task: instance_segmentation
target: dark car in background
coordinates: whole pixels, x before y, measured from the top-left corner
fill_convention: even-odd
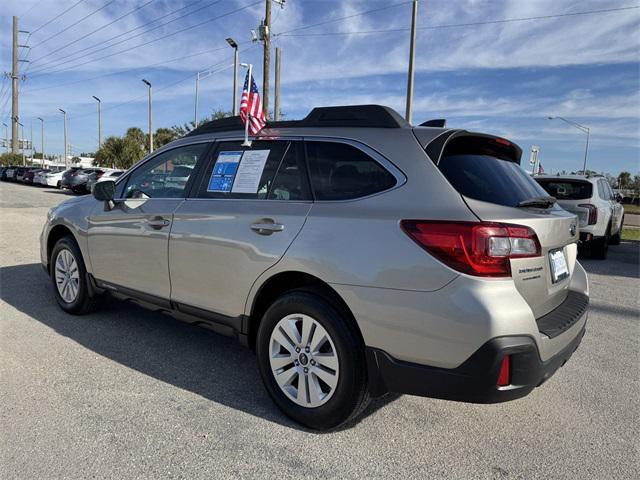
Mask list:
[[[35,174],[42,170],[42,168],[38,167],[33,167],[35,168],[30,168],[25,171],[23,175],[22,182],[26,184],[30,184],[33,185],[34,181]]]
[[[88,193],[87,183],[92,175],[100,176],[104,173],[104,169],[94,168],[80,168],[68,174],[65,172],[62,182],[62,189],[71,189],[74,193],[83,194]]]
[[[18,167],[15,171],[14,176],[14,180],[22,183],[24,175],[28,169],[27,167]]]

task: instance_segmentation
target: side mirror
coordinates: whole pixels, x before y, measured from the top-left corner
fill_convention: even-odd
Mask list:
[[[614,197],[615,201],[619,203],[621,203],[623,199],[622,195],[618,193],[616,193]]]
[[[108,202],[113,200],[115,195],[116,186],[114,180],[105,180],[97,182],[93,185],[93,195],[96,200]]]

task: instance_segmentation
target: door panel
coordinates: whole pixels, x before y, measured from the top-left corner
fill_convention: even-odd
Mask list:
[[[166,299],[170,299],[170,286],[168,264],[168,240],[174,211],[184,199],[150,199],[130,199],[120,202],[110,211],[105,211],[102,204],[97,205],[90,216],[88,242],[93,274],[95,278],[113,284],[125,287]]]
[[[217,199],[187,199],[176,210],[170,236],[169,257],[173,301],[234,317],[243,314],[247,295],[252,285],[259,275],[277,262],[283,255],[301,229],[311,206],[311,202]]]

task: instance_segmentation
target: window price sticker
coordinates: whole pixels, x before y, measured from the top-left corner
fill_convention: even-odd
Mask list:
[[[207,192],[231,192],[238,169],[243,153],[242,151],[227,151],[225,152],[220,152],[217,160],[214,166],[208,185]]]

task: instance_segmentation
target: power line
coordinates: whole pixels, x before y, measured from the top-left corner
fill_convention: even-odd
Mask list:
[[[419,30],[429,30],[487,25],[538,20],[543,20],[584,15],[618,12],[640,8],[640,6],[627,6],[614,8],[557,14],[528,17],[513,18],[497,20],[473,22],[416,27]],[[296,29],[285,32],[274,34],[274,36],[306,37],[317,36],[337,36],[361,34],[373,34],[407,31],[411,28],[406,28],[384,29],[361,31],[339,32],[326,32],[299,34],[292,34],[288,33],[301,29]],[[319,24],[315,24],[300,28],[311,28]]]
[[[30,89],[30,92],[45,90],[81,83],[87,82],[101,78],[117,75],[138,70],[147,69],[165,65],[177,61],[198,56],[205,54],[228,49],[228,45],[206,50],[187,55],[184,55],[152,64],[134,67],[105,74],[98,75],[73,81],[47,86]],[[239,45],[250,43],[250,41],[240,42]]]
[[[254,1],[255,2],[206,20],[196,24],[157,38],[110,54],[73,65],[67,68],[41,73],[37,73],[31,77],[41,76],[45,74],[52,74],[59,73],[71,70],[87,64],[108,58],[125,52],[129,52],[133,50],[156,42],[160,40],[165,39],[183,32],[189,30],[193,29],[247,9],[263,2],[260,0]]]
[[[175,18],[168,22],[164,23],[133,36],[107,46],[79,56],[75,56],[80,53],[93,49],[144,27],[160,20],[174,14],[198,4],[201,0],[167,13],[139,26],[110,38],[99,42],[66,55],[66,60],[62,62],[58,63],[61,59],[59,58],[51,60],[42,64],[36,72],[42,71],[44,67],[53,64],[59,66],[82,59],[93,54],[120,44],[173,22],[216,4],[222,0],[216,0],[207,4],[202,7]]]
[[[147,2],[124,14],[112,21],[70,42],[46,54],[31,61],[33,63],[38,61],[41,59],[53,54],[90,36],[98,32],[124,18],[132,14],[148,5],[155,0],[148,0]]]
[[[112,110],[130,104],[147,97],[147,92],[125,101],[116,104],[103,107],[103,111]],[[158,92],[166,90],[190,79],[193,79],[193,71],[186,76],[176,81],[158,88],[154,88],[154,92]],[[227,57],[226,59],[205,68],[204,70],[211,70],[228,62],[233,60],[233,57]],[[95,112],[91,111],[83,114],[76,115],[70,118],[76,119],[95,115]],[[240,53],[244,53],[256,47],[258,44],[253,44],[247,48],[240,51]],[[53,119],[48,122],[55,122],[60,121],[57,116],[44,117]],[[217,73],[225,69],[233,66],[232,63],[212,73]],[[224,49],[228,49],[227,45]]]
[[[61,13],[43,24],[39,27],[32,31],[31,34],[34,34],[52,22],[59,18],[66,13],[82,2],[87,1],[85,0],[80,0],[74,4],[70,7],[65,10]]]
[[[116,0],[111,0],[99,8],[91,12],[80,19],[61,30],[54,34],[48,37],[44,40],[31,47],[32,49],[37,47],[58,36],[78,24],[84,21],[107,7],[112,4]]]
[[[364,11],[353,14],[346,16],[328,20],[308,25],[304,25],[281,33],[273,34],[273,36],[283,36],[292,32],[303,30],[323,25],[337,22],[364,15],[369,13],[373,13],[386,10],[408,4],[412,3],[412,0],[411,0],[401,2],[374,9]]]

